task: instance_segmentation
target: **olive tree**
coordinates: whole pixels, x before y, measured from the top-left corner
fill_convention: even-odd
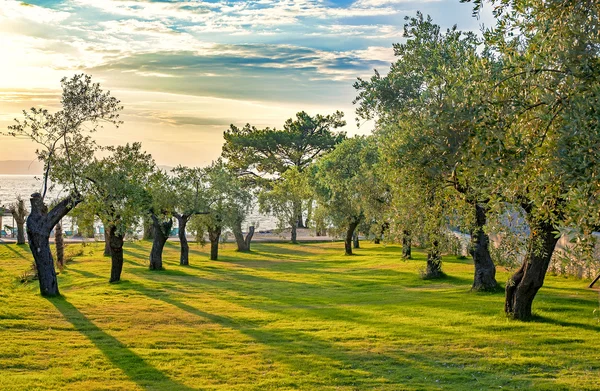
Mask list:
[[[220,159],[204,169],[204,174],[206,186],[206,196],[209,203],[207,210],[208,214],[199,217],[203,226],[208,233],[210,244],[210,260],[218,260],[218,247],[220,238],[224,228],[233,226],[236,222],[245,217],[248,212],[251,205],[252,195],[245,189],[237,175],[230,170]]]
[[[23,199],[19,196],[14,204],[9,205],[8,209],[14,219],[17,226],[17,245],[25,244],[25,234],[24,225],[29,212],[26,207]]]
[[[484,230],[489,199],[482,181],[482,173],[475,161],[473,144],[480,129],[476,120],[480,111],[481,63],[488,61],[489,53],[478,51],[479,41],[475,34],[460,32],[456,26],[443,32],[430,18],[417,13],[416,17],[408,17],[404,30],[405,43],[394,44],[394,53],[398,58],[384,77],[377,72],[368,80],[359,79],[355,86],[359,93],[355,101],[359,118],[377,118],[377,133],[384,156],[390,163],[388,176],[395,186],[396,206],[400,207],[403,200],[409,210],[424,212],[421,228],[428,227],[430,260],[427,269],[433,272],[432,276],[441,272],[439,241],[445,230],[443,216],[453,213],[450,209],[443,210],[442,206],[455,208],[454,198],[461,196],[471,209],[469,219],[473,224],[474,290],[493,290],[497,287],[494,264],[489,253],[489,238]],[[402,236],[411,231],[410,221],[403,220]],[[455,192],[447,191],[448,186],[454,187]],[[414,205],[417,200],[422,205]]]
[[[597,1],[587,0],[575,2],[544,2],[529,0],[491,1],[498,19],[495,27],[486,32],[486,42],[498,59],[498,64],[491,70],[496,72],[495,82],[486,92],[485,111],[480,120],[488,130],[479,134],[480,163],[488,167],[488,175],[493,175],[496,193],[500,193],[499,201],[511,203],[520,207],[529,226],[529,235],[525,257],[521,267],[511,276],[506,286],[505,313],[516,319],[531,318],[533,300],[541,287],[560,233],[564,226],[574,227],[586,236],[600,227],[600,190],[600,159],[596,149],[600,142],[600,120],[597,103],[600,97],[600,7]],[[483,1],[476,1],[476,10],[482,6]]]
[[[297,244],[297,226],[296,221],[300,212],[299,208],[303,201],[312,201],[313,197],[313,192],[309,185],[307,175],[300,172],[297,167],[293,167],[284,172],[278,180],[274,181],[270,189],[261,191],[258,200],[261,213],[266,213],[271,214],[277,218],[280,230],[291,226],[291,242]]]
[[[187,239],[187,225],[193,216],[207,214],[208,203],[205,192],[204,173],[201,168],[194,168],[179,166],[171,170],[171,184],[173,191],[174,203],[172,215],[177,219],[179,230],[178,234],[180,242],[180,265],[189,265],[189,245]]]
[[[123,264],[123,246],[126,233],[138,225],[140,216],[146,213],[152,207],[152,199],[145,185],[150,179],[151,174],[155,171],[155,164],[152,156],[142,151],[140,142],[116,147],[107,147],[109,155],[102,158],[96,158],[88,166],[86,170],[86,177],[88,181],[86,188],[86,203],[92,207],[105,225],[111,250],[111,273],[110,282],[116,282],[120,281]]]
[[[118,126],[120,122],[118,113],[122,108],[120,101],[101,89],[99,83],[92,83],[91,76],[80,74],[68,79],[64,77],[61,81],[62,93],[60,101],[62,108],[53,114],[46,109],[32,108],[28,111],[23,111],[23,120],[17,120],[15,125],[9,126],[7,134],[16,137],[29,139],[40,146],[36,152],[38,159],[44,163],[43,187],[40,192],[31,195],[31,210],[27,220],[27,232],[29,244],[38,272],[41,295],[48,296],[59,295],[56,273],[49,243],[49,235],[55,225],[77,205],[82,201],[81,184],[83,178],[82,171],[93,155],[96,147],[87,133],[94,132],[105,122]],[[46,206],[45,199],[50,180],[63,186],[67,195],[51,209]]]
[[[378,150],[372,138],[360,137],[354,137],[343,141],[331,152],[323,157],[313,166],[311,183],[314,188],[319,204],[323,207],[331,221],[339,228],[345,230],[345,255],[352,255],[352,238],[356,228],[364,217],[368,206],[378,202],[384,202],[384,189],[382,189],[382,182],[374,169],[379,159]]]

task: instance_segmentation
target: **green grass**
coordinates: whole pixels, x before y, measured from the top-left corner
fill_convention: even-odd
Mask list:
[[[208,261],[207,248],[192,245],[189,268],[178,266],[178,244],[168,243],[165,249],[165,271],[152,272],[146,267],[150,243],[139,242],[126,245],[123,282],[109,285],[110,259],[102,257],[101,245],[91,245],[58,276],[62,298],[46,299],[39,295],[37,282],[23,286],[16,279],[29,265],[31,257],[26,246],[0,245],[0,389],[30,390],[128,390],[133,389],[178,390],[420,390],[559,389],[600,390],[600,324],[594,311],[598,306],[598,293],[586,289],[583,281],[549,276],[534,303],[537,320],[525,323],[508,320],[502,312],[503,294],[471,294],[472,266],[468,261],[445,257],[445,280],[422,281],[418,270],[424,266],[424,255],[416,251],[414,261],[400,260],[400,247],[366,244],[352,257],[345,257],[340,242],[296,245],[256,243],[252,254],[238,254],[229,243],[221,250],[220,261]],[[497,280],[505,282],[509,274],[499,271]]]

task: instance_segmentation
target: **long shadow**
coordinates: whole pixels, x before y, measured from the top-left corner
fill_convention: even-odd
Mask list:
[[[56,298],[48,299],[76,329],[79,332],[84,335],[110,360],[112,364],[121,369],[129,378],[140,386],[147,389],[154,390],[191,390],[193,389],[171,379],[162,372],[150,365],[142,358],[133,352],[117,339],[105,332],[88,319],[74,306],[63,297]]]
[[[170,304],[188,313],[210,321],[223,327],[237,331],[268,347],[264,354],[271,359],[290,365],[295,371],[315,373],[320,365],[336,368],[334,378],[325,378],[320,380],[324,385],[334,381],[336,385],[351,385],[360,389],[365,388],[379,387],[383,385],[397,385],[401,390],[410,378],[403,375],[404,371],[410,368],[418,370],[428,377],[439,377],[464,375],[470,380],[470,374],[489,376],[494,382],[501,378],[507,384],[515,381],[499,374],[493,368],[484,371],[480,368],[464,368],[441,367],[436,353],[418,353],[402,351],[393,356],[385,354],[345,348],[311,333],[295,330],[263,327],[258,323],[248,319],[237,320],[232,318],[207,312],[173,298],[166,291],[155,291],[145,288],[142,284],[129,282],[133,288],[153,299]],[[347,315],[352,319],[355,314],[349,312]],[[315,360],[309,356],[317,356],[322,358]],[[484,382],[477,385],[484,385],[486,379],[480,379]],[[528,381],[518,381],[530,385]],[[367,371],[371,376],[364,376]]]
[[[572,327],[590,331],[600,332],[600,326],[594,326],[587,324],[578,323],[559,320],[554,319],[547,317],[538,315],[534,315],[530,320],[530,322],[547,323],[545,324],[557,325],[565,327]]]
[[[15,249],[14,246],[18,246],[20,248],[27,248],[28,250],[28,246],[27,244],[21,245],[17,245],[13,243],[8,243],[4,244],[3,242],[4,248],[5,248],[13,252],[17,257],[27,260],[31,259],[27,257],[20,252]]]

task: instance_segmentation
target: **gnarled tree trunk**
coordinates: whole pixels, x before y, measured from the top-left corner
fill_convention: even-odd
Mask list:
[[[345,249],[345,255],[353,255],[352,249],[353,239],[354,232],[360,221],[356,220],[352,220],[349,224],[346,232],[345,243],[344,241]]]
[[[49,240],[50,233],[55,225],[71,210],[79,203],[81,202],[80,198],[73,195],[67,197],[59,203],[49,212],[42,197],[38,192],[31,195],[31,212],[27,219],[27,233],[29,245],[37,268],[40,287],[40,293],[45,296],[55,296],[59,295],[59,291],[53,257],[50,249]]]
[[[10,206],[9,210],[16,224],[17,228],[17,244],[21,245],[25,244],[25,231],[24,226],[27,216],[27,211],[24,200],[18,197],[16,203]],[[2,226],[0,217],[0,228]]]
[[[405,259],[411,259],[412,257],[411,250],[412,240],[411,236],[411,232],[407,230],[403,230],[402,245],[402,257]]]
[[[56,261],[57,264],[60,269],[64,268],[64,243],[63,230],[60,222],[55,225],[55,245],[57,258]]]
[[[360,247],[359,237],[358,232],[357,233],[355,229],[355,232],[353,234],[353,248],[355,249],[359,249]]]
[[[522,320],[526,320],[532,316],[532,304],[536,294],[543,285],[544,279],[554,250],[559,238],[555,234],[556,229],[553,225],[546,223],[530,222],[530,236],[526,255],[522,265],[513,275],[508,281],[506,286],[505,309],[506,314],[516,319]]]
[[[473,251],[472,255],[474,263],[474,281],[472,287],[472,291],[492,291],[497,289],[498,285],[495,278],[496,270],[489,251],[489,237],[484,230],[486,222],[486,214],[487,210],[485,205],[475,204],[475,210],[476,216],[475,223],[475,229],[472,235]]]
[[[189,246],[187,238],[186,229],[190,216],[184,214],[182,215],[178,214],[174,214],[178,221],[179,230],[178,234],[180,242],[180,265],[185,266],[189,265]]]
[[[430,279],[442,277],[444,275],[442,271],[442,261],[441,254],[439,248],[439,244],[438,240],[433,240],[432,244],[428,251],[427,258],[427,264],[425,272],[423,276],[424,279]]]
[[[293,244],[297,244],[297,229],[295,225],[292,225],[291,230],[291,241]]]
[[[218,258],[218,249],[220,236],[222,231],[222,227],[219,225],[217,226],[213,226],[208,229],[210,244],[211,245],[210,252],[210,260],[217,260]]]
[[[305,228],[308,228],[310,225],[310,221],[312,220],[313,208],[313,201],[312,199],[307,202],[307,215],[305,221]]]
[[[24,221],[20,221],[15,219],[15,220],[17,227],[17,244],[20,245],[25,244],[25,236]]]
[[[253,237],[255,231],[255,227],[250,225],[248,233],[246,235],[245,240],[247,251],[250,251],[251,249],[251,241]]]
[[[245,252],[249,251],[249,247],[246,243],[242,230],[242,221],[240,218],[236,218],[232,226],[232,230],[236,241],[237,247],[237,251],[244,252]]]
[[[104,236],[105,240],[104,251],[104,256],[111,256],[110,236],[109,229],[108,229],[106,224],[104,224]]]
[[[123,234],[117,232],[116,226],[110,226],[109,231],[109,240],[111,251],[111,272],[110,283],[114,283],[120,281],[123,266],[123,250],[124,238]]]
[[[144,217],[143,220],[143,237],[142,235],[143,240],[153,240],[154,238],[154,225],[152,219],[148,219],[148,217]]]
[[[389,228],[389,224],[387,222],[382,224],[381,224],[379,233],[375,236],[374,241],[375,244],[380,244],[381,240],[382,240],[386,230]]]
[[[172,229],[173,221],[170,217],[165,221],[161,221],[153,214],[151,216],[153,223],[153,227],[154,237],[149,260],[150,260],[149,267],[150,270],[162,270],[163,268],[162,257],[163,249]]]

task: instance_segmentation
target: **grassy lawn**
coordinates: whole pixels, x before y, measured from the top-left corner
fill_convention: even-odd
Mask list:
[[[165,271],[151,272],[146,268],[150,242],[127,243],[122,283],[109,285],[110,260],[103,257],[100,245],[90,245],[58,276],[62,298],[48,299],[40,297],[37,284],[21,285],[16,277],[29,267],[31,257],[26,246],[0,245],[0,389],[34,390],[128,390],[139,389],[166,390],[383,390],[600,389],[600,333],[598,293],[586,289],[583,281],[549,276],[534,304],[537,320],[526,323],[511,321],[502,314],[503,294],[470,294],[473,266],[468,262],[445,256],[444,270],[449,277],[435,281],[422,281],[418,270],[424,266],[424,254],[417,251],[413,261],[400,260],[400,247],[366,244],[353,257],[344,257],[342,243],[290,245],[282,244],[254,244],[252,254],[235,253],[232,243],[223,247],[220,261],[208,261],[208,247],[191,246],[190,267],[178,266],[178,243],[168,243],[165,249]],[[506,281],[508,274],[499,270],[498,281]]]

